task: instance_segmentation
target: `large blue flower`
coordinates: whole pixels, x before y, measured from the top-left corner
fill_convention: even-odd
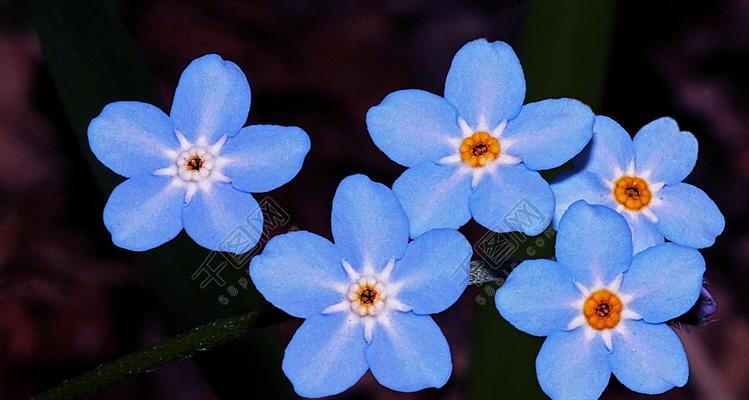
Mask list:
[[[223,60],[217,55],[207,55],[192,61],[180,77],[169,117],[155,106],[139,102],[117,102],[109,104],[90,123],[88,133],[90,147],[98,159],[117,174],[129,178],[114,189],[104,209],[104,221],[116,245],[130,250],[141,251],[156,247],[174,238],[183,228],[198,244],[213,250],[248,251],[259,239],[262,230],[263,216],[258,204],[248,193],[269,191],[286,183],[298,173],[310,146],[308,135],[300,128],[269,125],[256,125],[243,128],[248,116],[251,101],[250,88],[244,73],[232,62]],[[226,246],[224,242],[236,229],[241,229],[243,245],[239,249]]]
[[[416,237],[432,228],[458,228],[473,218],[488,229],[499,232],[518,230],[530,235],[538,234],[549,225],[554,211],[553,193],[537,171],[557,167],[579,153],[589,141],[592,134],[594,115],[587,105],[571,99],[552,99],[523,105],[525,94],[525,80],[519,60],[510,46],[503,42],[490,42],[480,39],[468,43],[456,53],[446,79],[444,98],[422,90],[402,90],[391,93],[377,106],[371,108],[367,114],[367,125],[374,143],[392,160],[409,168],[394,182],[393,190],[410,218],[410,237]],[[515,207],[533,208],[538,217],[520,225],[510,213]]]
[[[675,386],[683,386],[688,380],[688,364],[686,354],[678,337],[666,323],[690,309],[699,296],[705,264],[698,250],[670,243],[658,245],[632,256],[631,234],[624,217],[609,208],[578,201],[572,205],[561,219],[556,244],[556,260],[529,260],[519,264],[496,294],[495,304],[502,316],[517,328],[532,335],[547,337],[536,360],[537,377],[542,388],[552,399],[594,399],[601,395],[612,373],[627,387],[638,392],[650,394],[661,393]]]
[[[579,169],[555,180],[551,185],[556,198],[555,224],[559,221],[569,205],[580,199],[612,208],[624,215],[632,231],[634,251],[638,252],[664,242],[664,238],[676,243],[695,248],[704,248],[712,245],[715,239],[724,229],[725,219],[713,201],[702,190],[681,181],[691,172],[696,162],[698,147],[696,138],[689,132],[682,132],[672,118],[657,119],[644,126],[632,139],[620,125],[611,119],[603,116],[596,116],[594,134],[588,149],[573,160]]]
[[[409,392],[444,385],[450,376],[452,367],[450,351],[446,339],[429,314],[438,313],[455,302],[467,286],[472,247],[458,231],[445,229],[432,230],[409,243],[407,219],[397,199],[390,189],[361,175],[353,175],[341,181],[333,200],[332,223],[333,242],[304,230],[277,236],[270,240],[262,254],[253,258],[250,267],[251,280],[268,301],[291,315],[305,319],[286,349],[282,367],[298,394],[308,397],[319,397],[340,393],[355,384],[369,368],[381,384],[394,390]]]

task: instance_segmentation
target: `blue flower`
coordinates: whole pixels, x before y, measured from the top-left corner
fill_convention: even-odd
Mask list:
[[[594,115],[586,105],[571,99],[552,99],[523,105],[526,89],[522,68],[512,48],[504,42],[479,39],[466,44],[456,53],[446,79],[444,98],[422,90],[402,90],[391,93],[377,106],[371,108],[366,117],[368,129],[375,144],[392,160],[409,168],[393,183],[393,189],[410,219],[410,236],[415,237],[433,228],[458,228],[473,218],[486,228],[499,232],[518,230],[530,235],[538,234],[548,226],[554,212],[554,198],[549,186],[537,171],[560,166],[582,150],[591,138]],[[531,223],[518,224],[507,218],[511,211],[525,202],[540,216]]]
[[[320,397],[340,393],[355,384],[368,369],[381,384],[393,390],[408,392],[444,385],[450,376],[452,367],[448,344],[440,329],[429,315],[443,311],[455,302],[467,286],[472,247],[458,231],[445,229],[432,230],[409,243],[407,218],[392,191],[382,184],[372,182],[364,175],[345,177],[334,195],[331,223],[334,243],[304,230],[277,236],[270,240],[261,255],[254,257],[250,265],[250,275],[254,284],[268,301],[291,315],[305,319],[286,349],[282,367],[298,394],[308,397]]]
[[[699,297],[705,265],[703,258],[697,250],[671,243],[657,245],[633,256],[630,230],[623,217],[609,208],[578,201],[572,205],[561,219],[556,244],[556,260],[525,260],[510,275],[505,283],[496,293],[495,303],[501,315],[517,328],[531,335],[547,336],[536,360],[537,377],[544,392],[554,399],[594,399],[601,395],[612,373],[628,388],[641,393],[656,394],[686,383],[688,378],[688,364],[684,349],[678,337],[666,322],[688,311]]]
[[[130,250],[143,251],[156,247],[174,238],[183,228],[198,244],[209,249],[239,252],[249,250],[259,239],[263,224],[263,216],[258,204],[248,193],[270,191],[290,181],[299,171],[310,146],[308,135],[301,128],[264,125],[243,127],[247,119],[251,102],[250,87],[244,74],[233,62],[223,60],[217,55],[206,55],[191,62],[180,77],[169,117],[157,107],[145,103],[128,101],[111,103],[89,124],[88,135],[90,147],[97,158],[114,172],[128,178],[113,190],[104,209],[104,222],[116,245]],[[237,229],[241,229],[243,243],[240,249],[229,248],[223,242]]]
[[[702,190],[681,181],[691,172],[696,162],[698,147],[696,138],[689,132],[682,132],[672,118],[657,119],[644,126],[633,138],[613,119],[597,115],[590,147],[572,161],[580,168],[574,172],[556,179],[551,185],[556,198],[556,208],[554,220],[555,226],[570,204],[582,199],[592,204],[599,204],[615,209],[625,217],[632,232],[634,251],[638,252],[664,242],[664,238],[679,244],[696,248],[710,247],[725,227],[725,219],[713,201]]]

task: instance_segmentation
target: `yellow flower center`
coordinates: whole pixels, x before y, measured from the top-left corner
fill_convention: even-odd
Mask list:
[[[479,131],[473,133],[470,137],[466,137],[462,142],[460,148],[460,153],[462,161],[466,164],[474,168],[482,167],[490,163],[499,157],[501,147],[498,139],[494,137],[485,131]]]
[[[607,290],[603,289],[591,294],[585,302],[582,310],[589,325],[596,330],[610,329],[615,327],[620,322],[623,305],[619,297],[615,294]]]
[[[613,192],[616,199],[620,204],[624,205],[627,209],[635,211],[639,210],[648,205],[651,199],[651,193],[646,182],[642,179],[635,177],[625,176],[617,180]]]

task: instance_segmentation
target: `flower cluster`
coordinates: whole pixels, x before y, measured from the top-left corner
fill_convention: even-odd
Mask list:
[[[448,342],[430,315],[445,310],[458,300],[468,283],[472,247],[457,230],[472,218],[491,231],[539,234],[551,224],[557,227],[556,260],[527,260],[520,264],[496,293],[495,305],[502,317],[527,334],[547,337],[536,361],[538,381],[546,394],[555,399],[592,399],[600,396],[612,375],[635,392],[654,394],[687,383],[689,362],[679,339],[667,323],[693,308],[701,294],[705,262],[697,249],[710,246],[726,225],[721,212],[704,192],[682,181],[697,163],[697,141],[691,133],[681,131],[673,120],[661,117],[642,128],[633,139],[612,119],[594,115],[589,107],[573,99],[552,99],[524,105],[525,81],[517,56],[508,44],[478,39],[459,49],[446,76],[444,97],[420,90],[397,90],[367,112],[366,123],[374,143],[394,161],[407,168],[390,188],[357,174],[343,179],[334,196],[331,218],[333,241],[303,230],[274,237],[250,263],[249,274],[257,290],[273,305],[304,321],[287,347],[282,367],[298,394],[315,398],[340,393],[355,384],[369,370],[383,386],[405,393],[446,384],[453,366]],[[109,168],[128,179],[114,190],[104,210],[104,221],[116,245],[133,250],[147,250],[174,238],[183,228],[200,246],[221,250],[221,241],[237,224],[250,220],[262,227],[262,214],[249,193],[272,190],[295,177],[309,149],[309,138],[299,127],[244,126],[250,106],[250,88],[243,73],[232,63],[211,55],[194,60],[181,77],[170,116],[147,104],[132,102],[111,103],[90,123],[89,136],[92,151]],[[522,202],[528,202],[543,215],[534,225],[514,226],[504,217]],[[572,160],[574,168],[549,184],[537,171],[558,167]]]

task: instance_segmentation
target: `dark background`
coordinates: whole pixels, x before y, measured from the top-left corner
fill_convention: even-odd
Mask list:
[[[372,2],[279,0],[259,2],[158,0],[117,2],[121,16],[156,84],[164,104],[169,104],[181,70],[196,56],[214,52],[237,63],[246,72],[254,94],[249,122],[302,126],[311,136],[312,149],[299,176],[270,195],[290,216],[290,223],[275,233],[297,227],[330,236],[329,216],[332,196],[340,179],[358,171],[388,185],[403,171],[374,146],[364,124],[365,111],[393,90],[418,87],[440,94],[453,53],[464,43],[480,36],[509,42],[526,62],[523,37],[528,11],[526,2],[394,0]],[[26,398],[101,363],[170,337],[174,328],[132,254],[113,247],[100,219],[104,199],[75,140],[43,57],[26,1],[0,1],[0,398]],[[589,95],[595,112],[613,117],[632,134],[643,124],[666,114],[697,136],[700,145],[699,162],[687,181],[704,189],[726,215],[727,226],[714,247],[702,251],[708,263],[707,278],[721,308],[711,324],[679,331],[691,360],[690,384],[655,398],[688,399],[749,399],[749,299],[747,211],[749,170],[749,1],[722,0],[709,2],[627,1],[616,5],[601,94]],[[473,340],[474,312],[494,304],[479,304],[484,288],[470,288],[456,306],[437,318],[450,342],[454,360],[454,375],[444,389],[400,396],[378,386],[369,374],[340,398],[462,399],[468,385]],[[183,361],[102,393],[97,398],[157,398],[208,399],[220,397],[249,397],[258,390],[248,370],[246,383],[216,390],[192,361]],[[270,329],[281,350],[299,322],[293,321]],[[605,398],[629,398],[634,396],[613,379]],[[257,360],[256,364],[273,374],[282,374],[277,361]],[[463,230],[473,242],[485,232],[472,222]],[[191,275],[201,259],[183,267],[185,276]],[[500,396],[503,388],[499,385],[483,396]],[[554,95],[585,97],[571,89]],[[221,367],[244,369],[240,364]]]

